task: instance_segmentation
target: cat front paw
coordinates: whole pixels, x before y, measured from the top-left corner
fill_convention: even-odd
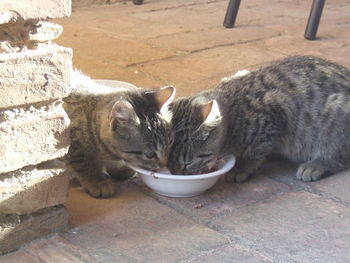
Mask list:
[[[112,180],[110,179],[106,179],[97,183],[88,185],[88,186],[85,185],[84,187],[87,192],[92,196],[96,198],[105,198],[113,196],[115,193],[115,186]]]
[[[249,176],[249,173],[239,172],[233,169],[225,175],[225,181],[229,183],[241,183],[247,180]]]
[[[326,172],[324,168],[321,166],[311,162],[309,163],[305,163],[300,165],[297,171],[296,178],[305,182],[315,181],[320,179],[325,173]]]
[[[134,171],[127,167],[124,167],[113,170],[107,170],[107,171],[110,175],[114,179],[118,180],[123,181],[127,180],[135,176],[135,171]]]

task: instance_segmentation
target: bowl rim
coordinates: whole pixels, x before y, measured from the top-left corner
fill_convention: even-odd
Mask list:
[[[105,82],[115,82],[115,84],[118,84],[128,86],[135,88],[137,88],[137,86],[129,82],[116,80],[110,79],[93,79],[93,81],[101,85],[103,85],[107,86],[109,85],[102,83]]]
[[[227,172],[232,169],[236,161],[235,157],[231,154],[230,154],[221,158],[221,160],[225,160],[225,164],[218,170],[208,173],[204,174],[192,175],[172,175],[155,172],[147,170],[128,164],[128,166],[137,172],[147,176],[155,177],[157,179],[161,179],[182,180],[197,180],[204,179],[221,175]]]

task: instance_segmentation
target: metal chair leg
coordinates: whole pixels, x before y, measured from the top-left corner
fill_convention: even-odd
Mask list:
[[[224,27],[229,28],[235,27],[234,26],[236,18],[239,8],[241,0],[230,0],[229,3],[226,13],[224,21]]]
[[[319,24],[323,9],[325,2],[325,0],[313,0],[313,1],[310,13],[305,32],[304,37],[304,38],[309,40],[313,40],[315,39]]]
[[[143,0],[133,0],[133,4],[138,5],[142,5],[143,4]]]

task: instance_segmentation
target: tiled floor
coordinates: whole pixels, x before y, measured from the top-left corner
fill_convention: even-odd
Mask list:
[[[205,194],[194,198],[176,199],[161,197],[148,190],[138,179],[120,183],[118,194],[114,198],[98,200],[90,197],[77,187],[71,189],[67,206],[70,216],[71,230],[35,241],[13,253],[0,257],[0,262],[147,262],[218,263],[229,262],[350,262],[350,172],[344,172],[314,183],[305,183],[294,180],[295,166],[281,161],[268,161],[254,178],[241,185],[231,185],[221,182]],[[64,33],[57,42],[74,49],[74,66],[95,78],[123,80],[145,87],[173,84],[181,97],[213,86],[222,77],[244,68],[252,68],[272,60],[295,54],[312,54],[331,59],[350,68],[350,0],[327,0],[316,41],[308,41],[303,38],[306,23],[312,1],[272,0],[268,1],[252,0],[242,2],[235,29],[226,29],[222,25],[228,0],[146,0],[143,6],[135,6],[130,2],[104,6],[97,6],[76,10],[70,18],[57,20],[64,28]]]

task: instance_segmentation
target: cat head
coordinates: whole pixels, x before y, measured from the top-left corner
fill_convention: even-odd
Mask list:
[[[173,134],[171,130],[171,122],[172,114],[168,107],[175,95],[175,88],[169,86],[158,89],[141,89],[136,92],[130,93],[126,99],[116,101],[112,107],[109,117],[109,126],[111,137],[111,143],[113,147],[126,162],[139,167],[150,170],[156,170],[167,165],[167,161],[169,149],[173,142]]]
[[[168,167],[172,174],[199,174],[208,172],[215,168],[220,152],[221,146],[223,139],[224,128],[222,122],[222,116],[217,101],[213,100],[207,101],[206,99],[198,98],[193,100],[184,98],[177,101],[172,105],[174,115],[172,121],[173,129],[175,134],[173,146],[170,151]]]

